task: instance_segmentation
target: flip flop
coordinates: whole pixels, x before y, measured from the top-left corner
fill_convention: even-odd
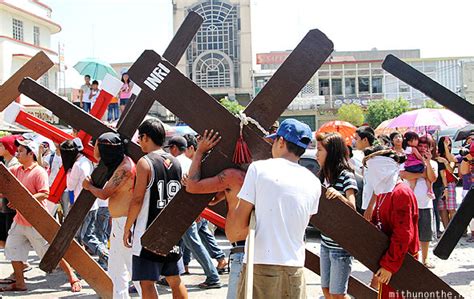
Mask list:
[[[0,288],[0,292],[11,292],[22,291],[27,291],[27,288],[18,288],[16,285],[16,283],[13,283],[9,285],[10,286]]]
[[[206,282],[203,282],[198,285],[199,288],[204,289],[215,289],[223,287],[221,286],[223,285],[219,282],[210,283]]]
[[[436,267],[434,265],[428,262],[423,263],[424,266],[429,269],[433,269]]]
[[[82,286],[79,279],[75,279],[77,280],[70,281],[71,288],[71,292],[80,292],[82,290]],[[78,289],[76,288],[75,287],[76,284],[79,284],[79,288]]]
[[[6,278],[4,279],[0,279],[0,284],[11,284],[16,283],[16,280],[11,278]]]

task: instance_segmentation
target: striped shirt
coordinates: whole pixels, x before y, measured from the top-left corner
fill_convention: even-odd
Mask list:
[[[330,185],[326,179],[325,184],[326,187],[332,187],[336,190],[340,192],[345,197],[345,192],[350,189],[353,189],[357,194],[358,189],[357,184],[354,173],[348,170],[343,170],[339,176],[336,180],[334,185]],[[344,249],[340,245],[327,236],[321,233],[322,244],[329,248],[334,249]]]

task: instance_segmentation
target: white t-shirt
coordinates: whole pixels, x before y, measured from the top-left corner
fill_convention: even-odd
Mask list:
[[[424,209],[433,208],[433,201],[428,195],[428,186],[427,186],[425,178],[418,178],[414,189],[414,193],[417,200],[419,210],[420,209]],[[430,160],[430,164],[436,176],[438,173],[438,165],[436,161]],[[401,171],[405,170],[404,168],[404,164],[402,164],[400,168]],[[408,184],[408,183],[409,182],[405,181],[404,182]]]
[[[182,154],[176,157],[176,158],[179,162],[181,167],[182,173],[183,174],[181,175],[188,174],[191,166],[192,160],[188,158],[188,157],[184,155],[186,154]]]
[[[51,154],[46,155],[43,159],[48,165],[49,169],[49,184],[51,187],[59,171],[62,166],[62,159],[60,154],[54,153],[53,159],[51,161]]]
[[[83,103],[89,103],[92,101],[89,99],[89,95],[91,91],[90,86],[91,85],[87,86],[86,84],[83,84],[80,89],[83,91],[83,100],[82,98]]]
[[[317,177],[304,167],[283,158],[277,158],[254,162],[249,167],[241,190],[238,197],[254,205],[256,220],[255,253],[254,264],[263,264],[301,267],[304,266],[305,254],[305,247],[304,238],[305,230],[309,222],[310,216],[317,213],[321,194],[321,183]]]
[[[92,162],[82,155],[77,159],[72,168],[67,175],[67,189],[74,192],[74,200],[78,200],[77,199],[83,188],[82,185],[85,178],[91,174],[93,170],[93,166]],[[90,210],[98,209],[98,204],[96,200]]]

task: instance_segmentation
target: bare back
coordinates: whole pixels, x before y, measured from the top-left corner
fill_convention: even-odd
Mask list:
[[[110,214],[112,218],[125,217],[127,216],[128,211],[131,200],[132,199],[135,176],[135,164],[128,156],[124,160],[115,171],[111,179],[106,184],[117,184],[118,188],[109,198],[109,208]]]

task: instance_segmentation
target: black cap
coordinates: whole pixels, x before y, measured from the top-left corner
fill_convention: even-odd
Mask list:
[[[185,138],[181,136],[174,136],[170,138],[166,146],[163,147],[167,148],[170,147],[174,145],[178,147],[181,150],[186,150],[187,146],[187,142]]]

